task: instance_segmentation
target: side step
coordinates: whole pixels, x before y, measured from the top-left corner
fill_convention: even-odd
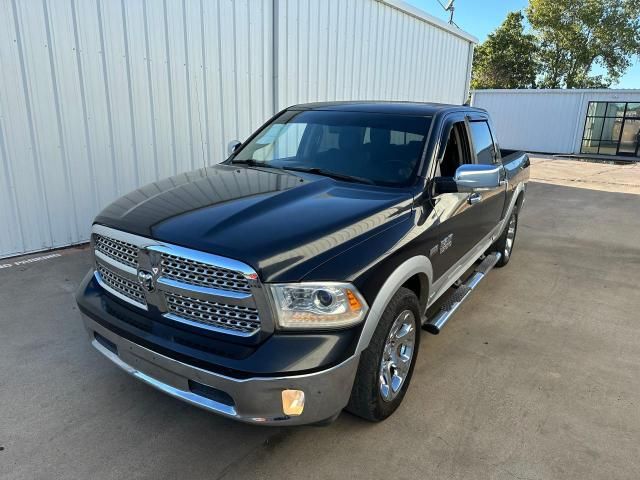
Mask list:
[[[498,251],[486,256],[464,283],[458,287],[442,306],[439,312],[430,320],[422,326],[423,329],[435,335],[439,334],[442,328],[477,286],[486,276],[500,259],[502,255]]]

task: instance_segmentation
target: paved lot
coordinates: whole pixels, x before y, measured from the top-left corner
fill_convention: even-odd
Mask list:
[[[640,162],[623,165],[616,165],[611,162],[605,163],[588,162],[569,159],[562,159],[550,156],[537,156],[531,158],[532,164],[531,179],[538,182],[618,193],[627,193],[640,194]]]
[[[507,268],[494,271],[438,338],[425,334],[412,386],[401,409],[383,424],[368,424],[345,413],[332,426],[288,429],[258,428],[225,420],[174,400],[130,378],[89,347],[73,299],[73,291],[90,264],[87,250],[66,250],[61,257],[0,269],[0,456],[0,479],[94,478],[232,478],[559,479],[638,479],[640,470],[640,300],[637,290],[640,267],[640,196],[532,183],[521,222],[513,259]]]

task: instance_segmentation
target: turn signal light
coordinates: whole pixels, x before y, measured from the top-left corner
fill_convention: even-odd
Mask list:
[[[302,414],[304,407],[305,399],[305,395],[303,391],[299,390],[282,390],[282,399],[283,411],[285,415],[294,416],[298,416]]]
[[[351,310],[355,312],[356,312],[362,309],[362,305],[358,299],[350,289],[347,289],[346,291],[349,304]]]

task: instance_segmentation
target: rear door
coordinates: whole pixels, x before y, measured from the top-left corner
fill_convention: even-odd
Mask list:
[[[473,226],[473,235],[477,243],[491,233],[501,219],[506,197],[506,183],[503,172],[501,185],[495,188],[469,194],[469,203],[473,202],[473,214],[471,218]],[[467,117],[467,126],[471,143],[471,155],[475,164],[481,164],[502,166],[497,143],[493,137],[488,118],[483,116]]]

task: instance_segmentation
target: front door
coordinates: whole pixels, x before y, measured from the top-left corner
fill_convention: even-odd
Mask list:
[[[621,133],[619,146],[618,149],[618,155],[632,156],[639,157],[640,155],[640,118],[625,118]]]
[[[431,197],[424,209],[425,216],[422,226],[423,232],[420,236],[423,251],[431,260],[435,282],[453,266],[457,264],[460,259],[473,243],[473,233],[469,228],[472,206],[467,202],[469,194],[452,191],[447,193],[439,193]],[[470,146],[463,115],[451,117],[445,124],[436,161],[434,176],[452,182],[457,168],[463,164],[472,162],[470,155]]]

